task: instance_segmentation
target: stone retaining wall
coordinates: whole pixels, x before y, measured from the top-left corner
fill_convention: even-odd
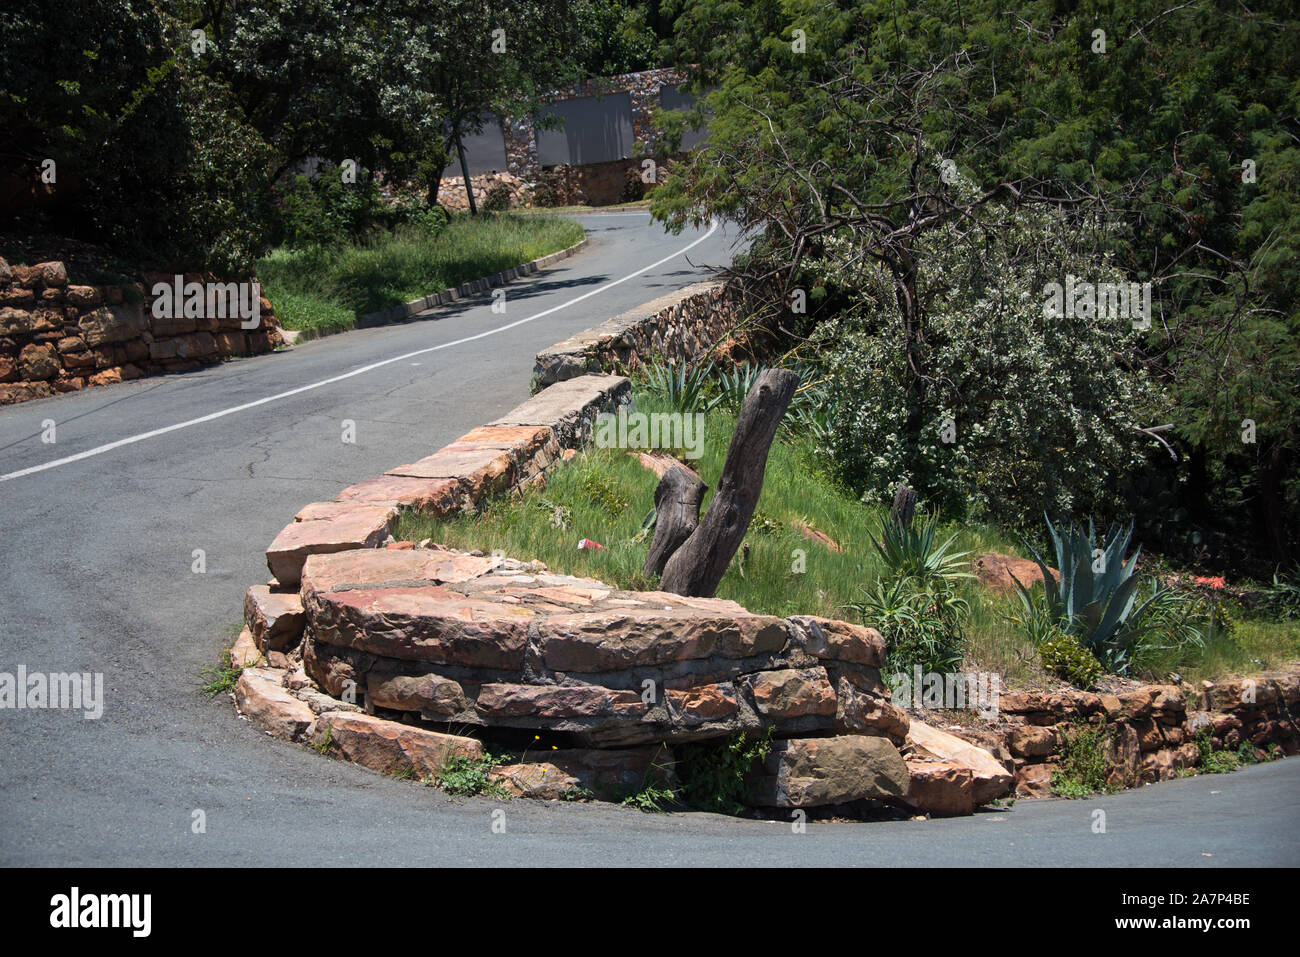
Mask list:
[[[1300,754],[1300,731],[1295,718],[1300,706],[1300,667],[1297,663],[1290,671],[1269,673],[1217,683],[1205,682],[1200,686],[1148,685],[1117,695],[1073,691],[1003,693],[998,700],[999,721],[987,727],[952,729],[953,733],[991,751],[1016,778],[1016,794],[1031,797],[1049,796],[1052,773],[1058,768],[1066,741],[1082,727],[1104,725],[1110,728],[1105,748],[1109,786],[1125,788],[1167,780],[1199,764],[1199,751],[1195,738],[1199,729],[1208,727],[1212,748],[1236,750],[1244,743],[1265,751],[1275,743],[1286,755]]]
[[[594,580],[551,574],[539,564],[388,539],[401,508],[445,516],[545,481],[547,470],[590,440],[595,416],[630,399],[630,383],[623,377],[585,375],[555,383],[495,422],[474,430],[432,455],[344,489],[334,500],[304,506],[266,550],[272,581],[249,589],[245,602],[246,627],[232,652],[232,665],[245,668],[234,691],[240,712],[271,736],[306,743],[383,772],[426,776],[454,754],[481,755],[482,743],[449,729],[533,730],[556,742],[544,756],[496,770],[501,786],[519,795],[555,798],[579,791],[613,798],[654,780],[673,781],[674,747],[739,731],[773,733],[773,750],[753,789],[755,804],[779,807],[802,807],[871,800],[915,806],[909,763],[901,755],[910,734],[907,715],[890,704],[879,675],[884,643],[874,630],[818,617],[753,615],[731,601],[614,589]],[[995,767],[981,801],[1006,790],[1012,779]]]
[[[720,280],[695,284],[640,306],[539,352],[534,366],[534,388],[540,388],[596,370],[631,372],[653,359],[675,362],[695,360],[707,354],[737,329],[742,317],[739,294]]]
[[[172,275],[144,274],[142,281],[124,285],[71,285],[64,263],[55,261],[14,267],[0,258],[0,404],[9,404],[165,372],[187,371],[227,358],[268,352],[281,343],[270,302],[260,298],[260,327],[245,331],[238,317],[222,318],[215,316],[156,318],[152,312],[154,282],[172,282]],[[186,274],[185,282],[223,281],[217,277]]]
[[[752,805],[785,808],[879,802],[937,815],[964,814],[1008,794],[1045,795],[1065,741],[1078,723],[1110,724],[1111,782],[1119,788],[1162,779],[1198,762],[1193,730],[1207,725],[1217,746],[1279,742],[1288,754],[1300,749],[1291,712],[1300,699],[1300,670],[1200,689],[1189,716],[1183,688],[1146,686],[1118,695],[1030,692],[1001,695],[998,724],[937,728],[894,706],[880,676],[884,643],[874,629],[816,617],[754,615],[731,601],[616,589],[592,579],[552,574],[542,564],[391,539],[393,523],[404,508],[443,516],[545,483],[548,471],[591,440],[595,416],[630,401],[630,382],[621,376],[584,374],[587,368],[630,367],[654,354],[693,359],[732,327],[723,286],[711,282],[648,304],[539,354],[537,380],[551,383],[513,411],[415,463],[398,466],[300,510],[266,550],[272,580],[247,591],[244,630],[231,653],[232,665],[244,669],[233,692],[240,712],[269,735],[308,745],[380,772],[422,778],[434,776],[452,756],[482,756],[483,743],[463,730],[533,741],[516,763],[493,770],[494,781],[511,794],[538,798],[619,797],[653,782],[673,784],[682,747],[740,732],[772,734],[772,752],[750,783]]]

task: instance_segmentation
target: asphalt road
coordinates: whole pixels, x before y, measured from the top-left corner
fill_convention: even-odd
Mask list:
[[[99,721],[66,711],[0,710],[0,865],[849,865],[960,865],[1255,866],[1300,864],[1300,760],[1250,768],[1230,776],[1193,778],[1095,800],[1018,802],[1013,809],[950,820],[811,825],[800,835],[783,823],[743,821],[702,814],[651,815],[609,806],[454,800],[435,790],[382,776],[260,735],[237,717],[227,696],[207,701],[196,693],[199,671],[211,665],[238,629],[244,589],[267,577],[263,548],[300,507],[392,466],[424,456],[525,399],[536,350],[708,274],[707,266],[728,261],[730,243],[723,229],[668,237],[638,212],[584,217],[591,245],[553,269],[508,286],[506,315],[491,314],[488,296],[432,312],[436,320],[355,332],[196,373],[143,380],[0,409],[0,672],[103,672],[105,708]],[[344,419],[355,422],[356,444],[340,441]],[[493,833],[492,811],[504,808],[506,833]],[[194,549],[205,552],[206,574],[193,573]],[[1106,810],[1106,833],[1093,833],[1097,808]],[[47,419],[55,421],[55,444],[41,442]],[[203,811],[204,833],[193,833],[195,811]]]

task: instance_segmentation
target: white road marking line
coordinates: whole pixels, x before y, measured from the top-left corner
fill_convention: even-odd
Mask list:
[[[558,305],[503,326],[447,343],[410,352],[361,367],[342,374],[193,419],[124,438],[79,453],[25,469],[0,475],[0,483],[82,460],[128,445],[193,426],[208,422],[341,381],[388,365],[504,332],[571,306],[620,284],[686,253],[710,237],[717,230],[717,222],[712,222],[706,233],[681,249],[655,262]]]

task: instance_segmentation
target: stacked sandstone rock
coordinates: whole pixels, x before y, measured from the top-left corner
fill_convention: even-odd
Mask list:
[[[772,753],[754,783],[754,803],[777,807],[835,805],[864,800],[888,801],[943,813],[963,813],[1007,790],[1012,778],[987,754],[973,764],[970,744],[907,720],[881,684],[882,640],[874,630],[826,618],[757,616],[730,601],[615,589],[594,580],[551,574],[542,565],[387,539],[401,508],[442,516],[542,482],[567,451],[589,442],[595,416],[627,402],[631,386],[625,377],[587,375],[557,383],[497,420],[423,459],[344,489],[333,502],[306,505],[266,551],[272,582],[249,589],[245,605],[246,629],[232,655],[245,668],[235,691],[240,710],[269,735],[304,742],[379,771],[420,777],[435,774],[451,754],[481,755],[480,738],[548,739],[556,749],[496,771],[504,787],[524,796],[555,797],[583,790],[609,798],[674,775],[673,748],[742,732],[773,735]],[[478,738],[449,732],[476,729]]]
[[[163,319],[152,316],[150,291],[156,281],[173,282],[173,276],[144,274],[143,281],[126,285],[71,285],[64,262],[51,261],[29,266],[11,265],[0,258],[0,404],[7,404],[168,371],[183,371],[227,357],[267,352],[280,342],[269,301],[261,299],[261,327],[243,331],[238,316],[224,319],[213,317]],[[190,274],[184,280],[202,282],[209,277]]]
[[[707,353],[733,330],[740,318],[740,301],[736,291],[722,282],[705,282],[692,285],[628,311],[539,352],[535,361],[534,380],[537,387],[543,387],[580,375],[593,368],[621,368],[633,370],[653,360],[678,362],[694,360]]]
[[[1107,784],[1122,789],[1170,779],[1185,769],[1196,767],[1200,754],[1194,737],[1200,726],[1210,727],[1212,747],[1234,749],[1244,741],[1263,749],[1274,742],[1287,754],[1300,753],[1300,734],[1291,715],[1300,705],[1300,667],[1219,684],[1205,682],[1198,692],[1179,685],[1145,685],[1117,695],[1072,691],[1003,693],[998,700],[999,721],[993,725],[954,732],[993,753],[1015,775],[1017,795],[1032,797],[1050,796],[1052,772],[1058,767],[1066,741],[1082,727],[1104,725],[1110,728],[1105,740],[1105,758],[1110,768]],[[1189,696],[1196,710],[1188,711]]]

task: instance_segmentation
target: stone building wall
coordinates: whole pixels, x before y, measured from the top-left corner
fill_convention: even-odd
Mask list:
[[[658,184],[640,184],[641,155],[661,157],[651,119],[654,110],[660,106],[660,87],[678,85],[687,78],[683,70],[657,69],[607,77],[591,78],[557,89],[546,97],[550,102],[627,93],[632,106],[633,156],[595,163],[543,167],[539,160],[536,130],[530,117],[507,117],[501,122],[508,168],[500,171],[474,174],[470,178],[476,202],[481,205],[489,188],[504,181],[511,192],[512,207],[524,207],[552,204],[535,202],[535,187],[547,179],[556,189],[555,205],[606,205],[640,199]],[[443,177],[439,189],[439,203],[451,209],[466,209],[468,205],[463,177],[455,173]]]

